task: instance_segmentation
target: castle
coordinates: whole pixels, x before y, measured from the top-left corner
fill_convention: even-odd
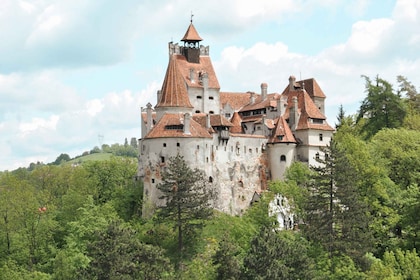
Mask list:
[[[296,81],[295,76],[290,76],[288,83],[282,93],[268,93],[268,85],[262,82],[260,93],[250,92],[222,92],[209,55],[209,47],[199,44],[202,40],[191,21],[182,41],[183,46],[169,42],[169,61],[162,87],[157,94],[157,104],[153,107],[150,102],[141,111],[141,132],[138,174],[144,185],[144,195],[145,215],[163,202],[159,200],[160,193],[155,186],[161,182],[161,173],[170,157],[181,154],[190,166],[204,171],[208,178],[209,186],[215,188],[218,194],[214,207],[219,210],[234,215],[239,214],[250,205],[253,199],[266,189],[268,180],[279,180],[283,178],[285,170],[293,161],[300,161],[312,165],[317,165],[316,158],[323,156],[320,148],[329,144],[334,130],[327,122],[324,113],[324,102],[326,97],[315,79]]]

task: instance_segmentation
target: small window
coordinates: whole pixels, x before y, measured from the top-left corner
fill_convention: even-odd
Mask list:
[[[166,143],[163,143],[163,147],[166,147]]]
[[[202,99],[202,96],[196,96],[197,99]]]
[[[195,113],[200,113],[200,110],[196,110]]]
[[[323,134],[319,134],[319,141],[323,141]]]
[[[198,145],[197,145],[197,149],[198,151],[200,146]]]
[[[153,184],[155,183],[155,179],[153,179],[151,180]]]
[[[240,179],[238,183],[240,187],[244,187],[243,181],[241,180]]]
[[[178,146],[176,147],[180,147],[180,143],[178,141],[176,145]]]
[[[232,117],[231,116],[231,113],[225,113],[225,117],[228,118]]]
[[[161,163],[165,163],[165,157],[161,156]]]
[[[211,175],[209,178],[209,182],[212,183],[213,181],[213,179]]]
[[[286,156],[285,155],[281,155],[280,157],[280,161],[283,162],[287,161],[286,160]]]
[[[317,152],[315,156],[316,160],[319,160],[320,158],[320,154],[318,153]]]
[[[215,98],[213,96],[209,96],[209,100],[213,100]]]
[[[214,114],[214,111],[209,111],[209,114]]]

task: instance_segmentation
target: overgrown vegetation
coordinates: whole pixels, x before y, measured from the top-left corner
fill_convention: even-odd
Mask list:
[[[285,180],[271,183],[261,199],[239,217],[208,210],[207,199],[200,187],[206,187],[199,171],[189,169],[181,157],[172,160],[160,188],[169,203],[149,219],[142,220],[142,183],[136,180],[137,160],[127,155],[111,156],[100,161],[82,161],[79,165],[60,164],[69,160],[65,154],[60,155],[54,165],[39,164],[0,174],[0,279],[241,279],[420,279],[420,258],[418,253],[420,241],[420,192],[418,184],[420,180],[420,97],[415,88],[403,77],[398,77],[398,85],[396,90],[386,81],[377,78],[374,82],[365,77],[367,96],[358,115],[348,117],[341,106],[338,115],[337,130],[330,145],[324,150],[328,155],[321,168],[310,168],[301,163],[294,163],[287,171]],[[296,215],[294,230],[278,231],[274,218],[268,215],[268,204],[277,192],[287,197]],[[108,150],[107,145],[98,150]]]

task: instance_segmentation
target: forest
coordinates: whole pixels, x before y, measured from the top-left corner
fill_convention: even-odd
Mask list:
[[[378,77],[371,78],[364,76],[366,95],[356,115],[347,115],[342,106],[338,109],[333,139],[324,151],[326,156],[320,158],[321,167],[312,167],[295,161],[288,169],[284,180],[270,182],[268,190],[242,216],[231,216],[211,209],[212,193],[202,171],[190,169],[181,156],[171,159],[158,187],[167,203],[156,211],[152,217],[142,218],[143,200],[142,182],[136,179],[137,158],[125,150],[106,159],[86,161],[71,164],[67,155],[61,154],[53,164],[34,164],[27,168],[0,172],[0,280],[27,279],[266,279],[420,279],[420,257],[418,251],[420,243],[420,96],[415,87],[404,77],[398,75],[396,86]],[[290,230],[278,230],[275,217],[269,215],[268,206],[277,193],[286,197],[295,215],[295,225]]]

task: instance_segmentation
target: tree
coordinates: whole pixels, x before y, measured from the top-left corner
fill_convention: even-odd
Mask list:
[[[53,163],[55,165],[59,165],[64,162],[66,162],[72,159],[70,157],[68,154],[63,153],[59,155]]]
[[[244,264],[243,279],[313,279],[313,261],[308,256],[308,245],[306,241],[297,234],[289,231],[276,232],[271,228],[263,227],[251,243],[251,247],[244,260]]]
[[[353,168],[340,145],[333,138],[329,146],[324,149],[325,159],[318,159],[321,165],[313,168],[316,172],[315,176],[309,188],[310,194],[307,202],[306,213],[306,223],[305,232],[309,239],[321,243],[329,253],[331,257],[344,253],[350,256],[360,263],[365,253],[371,248],[372,236],[369,227],[370,218],[368,205],[363,199],[357,184],[359,176],[358,172]]]
[[[371,80],[367,76],[363,76],[365,79],[367,96],[363,101],[360,107],[357,122],[359,122],[363,119],[364,121],[362,129],[367,139],[369,139],[383,128],[397,128],[402,126],[404,118],[406,114],[406,110],[400,96],[394,93],[392,86],[389,82],[378,77],[375,80],[376,84],[373,84]]]
[[[175,227],[178,234],[178,269],[183,256],[185,243],[184,238],[188,236],[192,238],[197,229],[200,229],[204,224],[205,220],[209,219],[213,216],[213,211],[210,204],[215,195],[212,187],[208,182],[204,173],[197,169],[191,169],[181,155],[178,155],[169,159],[169,164],[162,174],[162,182],[156,186],[162,193],[161,199],[165,201],[165,205],[161,207],[157,213],[159,218],[169,220],[175,223]]]
[[[232,242],[226,235],[219,243],[219,247],[214,256],[213,257],[213,264],[217,266],[216,270],[217,274],[216,280],[230,280],[239,279],[241,271],[241,267],[238,255],[239,255],[240,251]]]
[[[158,247],[141,243],[137,237],[135,232],[130,227],[122,225],[120,222],[116,221],[109,224],[107,228],[96,232],[94,241],[88,244],[87,249],[87,255],[92,259],[86,272],[90,279],[163,279],[164,275],[170,275],[170,264],[169,259],[165,258],[163,250]]]

